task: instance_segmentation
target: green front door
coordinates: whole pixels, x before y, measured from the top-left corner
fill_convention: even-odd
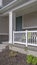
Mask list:
[[[16,31],[21,31],[22,29],[22,16],[18,17],[16,17]]]

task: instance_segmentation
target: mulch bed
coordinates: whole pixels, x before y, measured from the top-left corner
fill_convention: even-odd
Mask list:
[[[30,65],[28,64],[27,64],[26,59],[26,55],[25,54],[17,53],[17,55],[13,57],[8,55],[10,54],[9,53],[10,51],[7,47],[4,51],[3,49],[3,52],[0,52],[0,65]]]

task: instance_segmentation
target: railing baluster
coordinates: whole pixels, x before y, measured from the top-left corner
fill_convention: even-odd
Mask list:
[[[14,35],[15,33],[13,31],[13,45],[14,43]]]
[[[31,44],[32,42],[32,31],[31,33]]]
[[[35,33],[35,45],[36,43],[36,31]]]
[[[25,30],[27,31],[14,31],[13,34],[13,45],[14,43],[25,44],[27,48],[28,45],[37,46],[37,31],[31,31]]]
[[[27,37],[28,39],[27,34],[27,29],[26,31],[26,48],[28,45],[27,39],[28,41]]]

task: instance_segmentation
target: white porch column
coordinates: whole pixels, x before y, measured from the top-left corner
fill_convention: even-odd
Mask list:
[[[13,19],[12,21],[13,17],[12,19],[13,15],[12,16],[13,13],[11,12],[13,11],[9,12],[9,43],[13,44],[12,43],[12,25]]]
[[[13,13],[13,19],[14,23],[13,21],[14,27],[13,25],[14,32],[16,29],[16,13]]]

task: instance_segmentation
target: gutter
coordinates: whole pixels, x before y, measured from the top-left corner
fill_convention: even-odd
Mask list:
[[[37,0],[32,0],[25,3],[17,7],[13,8],[14,6],[17,5],[18,3],[20,3],[20,0],[15,0],[10,3],[2,8],[0,9],[0,14],[2,14],[4,12],[10,9],[10,8],[13,8],[12,11],[15,11],[24,7],[26,8],[26,6],[29,7],[33,5],[33,2],[35,4],[37,3]],[[21,0],[21,1],[23,1]],[[32,4],[32,5],[31,5]]]
[[[26,6],[29,7],[34,5],[37,4],[37,0],[32,0],[28,2],[23,4],[23,5],[17,7],[12,10],[13,11],[15,11],[24,7],[26,8]]]
[[[15,0],[13,1],[7,5],[3,7],[0,9],[0,13],[1,13],[6,10],[10,8],[12,4],[13,7],[15,2],[16,3],[18,0]]]

